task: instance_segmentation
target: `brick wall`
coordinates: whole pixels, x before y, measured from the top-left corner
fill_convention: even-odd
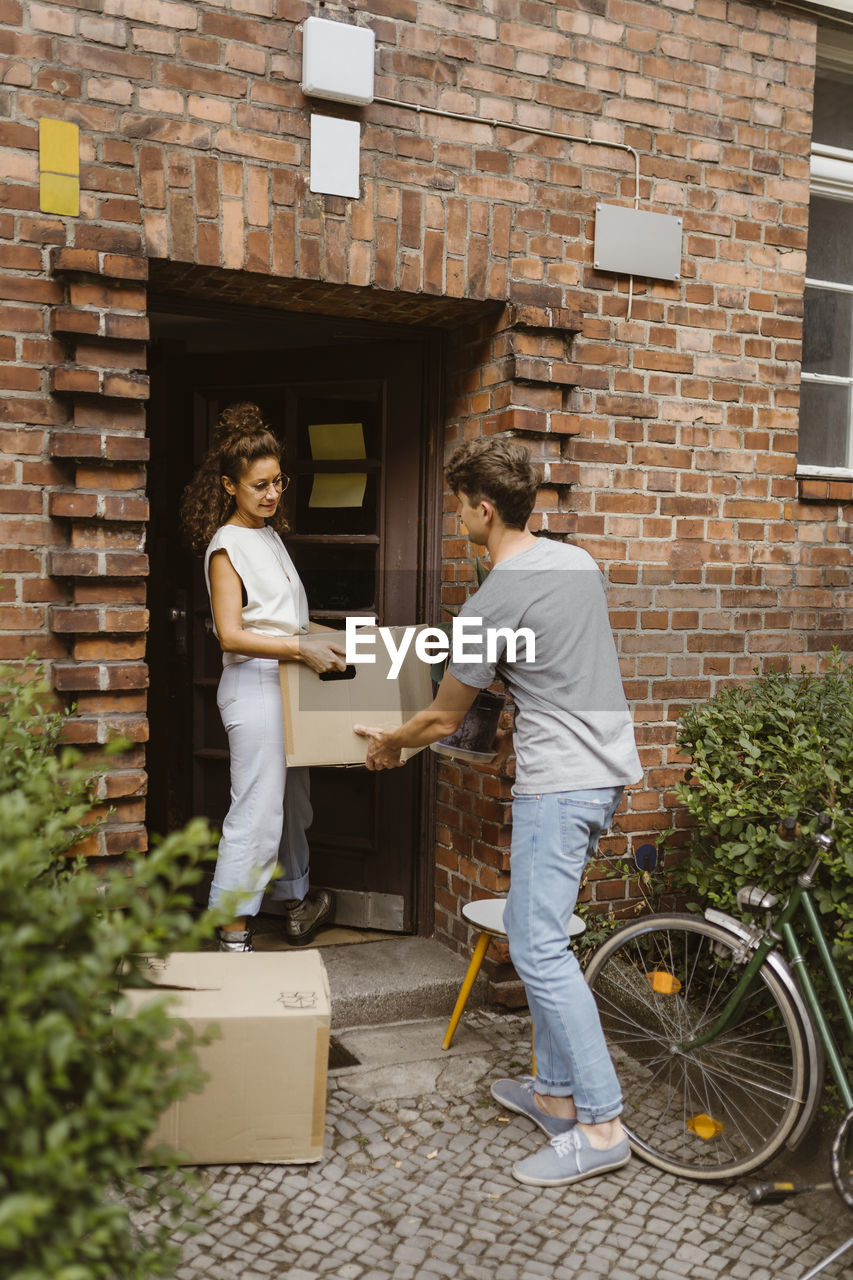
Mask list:
[[[78,740],[96,741],[115,721],[135,743],[103,788],[120,799],[107,849],[141,842],[145,689],[145,281],[147,260],[240,273],[277,287],[314,289],[310,305],[416,321],[459,299],[496,305],[454,336],[446,439],[507,430],[524,435],[547,469],[536,518],[541,529],[578,540],[603,566],[648,780],[628,800],[611,847],[667,829],[679,763],[672,750],[678,706],[762,665],[791,657],[813,667],[834,641],[848,645],[851,487],[798,483],[795,473],[800,325],[808,210],[808,155],[815,27],[806,14],[755,0],[580,0],[570,5],[523,0],[376,0],[325,4],[323,15],[371,26],[377,34],[377,94],[398,104],[318,109],[362,120],[362,197],[354,202],[307,191],[308,107],[300,91],[300,22],[318,9],[299,0],[68,0],[64,3],[0,0],[0,144],[3,156],[0,223],[2,588],[0,656],[19,660],[33,649],[55,663],[56,685],[79,701]],[[436,929],[461,942],[457,900],[505,887],[507,781],[444,765],[440,801]],[[596,272],[591,262],[596,200],[633,201],[633,159],[607,143],[638,152],[642,207],[684,216],[682,279],[672,283],[635,281],[629,317],[627,278]],[[81,126],[81,216],[69,219],[39,213],[37,120],[46,115]],[[452,602],[470,571],[453,517],[446,516],[445,595]],[[403,103],[525,127],[512,129],[411,111]]]

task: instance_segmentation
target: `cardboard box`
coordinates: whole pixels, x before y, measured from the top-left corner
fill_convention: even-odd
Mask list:
[[[354,722],[391,731],[398,728],[416,712],[428,706],[433,700],[432,666],[417,657],[413,637],[396,678],[388,679],[392,657],[378,635],[371,651],[376,655],[376,663],[357,662],[350,667],[346,679],[323,679],[302,662],[281,662],[280,669],[286,759],[291,766],[364,764],[367,752],[367,740],[352,732]],[[407,627],[388,628],[397,647]],[[359,627],[359,639],[377,632],[375,627]],[[403,751],[405,760],[422,748]],[[425,627],[410,628],[416,635]]]
[[[184,1153],[184,1164],[275,1163],[308,1163],[323,1157],[330,1018],[330,1001],[325,967],[317,950],[294,953],[175,953],[165,961],[152,961],[151,978],[161,985],[182,988],[169,992],[171,1016],[185,1020],[200,1031],[215,1023],[222,1035],[197,1051],[199,1063],[209,1078],[202,1092],[188,1095],[165,1111],[151,1140],[151,1147],[163,1143]],[[153,998],[150,989],[127,992],[132,1004],[138,1007]]]

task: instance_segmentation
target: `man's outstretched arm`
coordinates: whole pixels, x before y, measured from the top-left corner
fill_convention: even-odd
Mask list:
[[[447,671],[443,678],[433,702],[426,708],[412,716],[403,726],[392,732],[358,724],[354,725],[355,732],[368,739],[367,768],[371,770],[393,769],[404,763],[400,758],[402,749],[424,747],[456,731],[480,689],[464,684]]]

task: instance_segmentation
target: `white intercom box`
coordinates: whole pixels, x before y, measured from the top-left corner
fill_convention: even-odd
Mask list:
[[[375,34],[371,29],[309,16],[303,24],[303,49],[302,90],[305,95],[355,104],[367,104],[373,101],[374,93]]]

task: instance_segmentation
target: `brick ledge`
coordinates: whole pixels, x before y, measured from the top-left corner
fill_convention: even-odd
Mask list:
[[[824,503],[831,502],[848,503],[853,502],[853,476],[843,479],[839,479],[821,476],[797,475],[798,499],[803,502],[819,502]]]

